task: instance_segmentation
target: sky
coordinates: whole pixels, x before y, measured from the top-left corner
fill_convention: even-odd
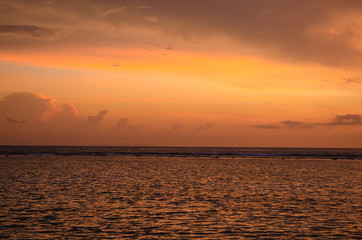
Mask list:
[[[22,0],[0,0],[0,145],[7,145],[190,146],[245,147],[362,147],[362,1],[356,0],[176,0]]]

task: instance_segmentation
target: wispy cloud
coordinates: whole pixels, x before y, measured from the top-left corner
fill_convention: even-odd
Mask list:
[[[194,1],[185,0],[177,3],[173,1],[162,1],[148,0],[146,5],[139,1],[108,1],[102,5],[99,1],[87,1],[87,5],[81,0],[64,0],[60,1],[47,1],[53,4],[44,4],[44,1],[3,1],[5,10],[2,14],[4,19],[12,19],[17,22],[29,22],[29,25],[1,25],[2,32],[22,34],[26,36],[37,37],[54,34],[54,30],[39,26],[39,19],[52,19],[46,26],[61,27],[73,29],[72,22],[77,21],[78,29],[86,31],[90,25],[95,28],[91,31],[97,34],[104,34],[106,29],[110,26],[114,29],[122,27],[137,29],[144,29],[148,27],[158,30],[169,36],[184,38],[194,42],[201,36],[206,38],[217,35],[226,36],[240,43],[240,45],[259,49],[274,59],[281,59],[286,61],[315,62],[335,66],[349,66],[360,67],[362,63],[362,52],[357,40],[362,36],[360,30],[362,23],[358,20],[361,16],[362,5],[360,1],[354,1],[334,0],[325,4],[318,1],[286,1],[281,4],[276,0],[265,0],[253,1],[243,0],[235,1],[231,0],[217,1],[202,0]],[[351,10],[355,14],[350,14]]]
[[[152,6],[146,5],[140,5],[142,6],[137,6],[138,9],[148,9],[152,8]]]
[[[0,34],[10,34],[34,38],[47,40],[51,40],[55,39],[59,37],[60,31],[56,29],[49,28],[33,25],[0,25]]]
[[[17,123],[24,124],[26,123],[26,120],[22,119],[23,120],[16,120],[12,118],[7,117],[6,120],[6,121],[10,123],[14,123],[19,124]]]
[[[144,17],[145,20],[151,23],[155,23],[159,22],[159,18],[154,16],[148,16]]]
[[[282,126],[278,126],[273,124],[257,124],[255,125],[249,125],[250,127],[264,129],[280,129],[281,127]]]
[[[194,133],[198,133],[203,132],[207,130],[208,130],[213,127],[210,123],[205,123],[207,124],[204,124],[194,128],[193,131]]]
[[[287,121],[282,121],[276,124],[263,124],[249,125],[250,127],[264,129],[276,129],[287,128],[291,129],[306,128],[313,128],[315,124],[298,121],[295,121],[285,120]]]
[[[125,8],[126,7],[120,7],[116,8],[113,8],[105,11],[100,14],[102,16],[106,16],[104,17],[114,14],[118,14],[124,12]]]
[[[341,79],[345,82],[343,83],[349,84],[358,83],[362,83],[362,78],[358,77],[352,77],[348,78],[345,78]]]
[[[314,126],[314,124],[310,123],[302,122],[298,121],[294,121],[286,120],[288,121],[284,121],[280,122],[281,125],[286,127],[289,128],[313,128]]]
[[[334,120],[327,124],[332,125],[362,125],[362,116],[358,114],[348,114],[344,115],[337,115],[334,119]]]
[[[289,121],[291,120],[282,121],[276,124],[263,124],[249,125],[250,127],[264,129],[279,129],[283,128],[294,129],[313,128],[317,126],[339,126],[358,125],[362,125],[362,115],[358,114],[347,114],[345,115],[336,115],[332,121],[328,122],[316,123],[312,123],[297,121]]]

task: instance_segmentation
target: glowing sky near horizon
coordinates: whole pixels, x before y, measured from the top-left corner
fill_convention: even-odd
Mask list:
[[[177,0],[173,1],[159,0],[96,0],[84,1],[76,0],[10,1],[0,0],[0,144],[63,145],[115,145],[281,147],[362,147],[362,2],[357,0],[311,0],[301,1],[279,0],[238,1],[228,0]]]

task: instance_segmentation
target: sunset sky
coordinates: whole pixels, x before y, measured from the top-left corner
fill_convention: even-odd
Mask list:
[[[362,147],[362,1],[358,0],[192,0],[38,0],[0,0],[0,145],[89,145],[186,146],[277,147]]]

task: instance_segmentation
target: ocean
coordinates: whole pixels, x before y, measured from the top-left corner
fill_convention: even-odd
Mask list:
[[[19,239],[362,239],[362,149],[257,148],[189,148],[167,147],[53,147],[31,146],[0,146],[0,238]]]

